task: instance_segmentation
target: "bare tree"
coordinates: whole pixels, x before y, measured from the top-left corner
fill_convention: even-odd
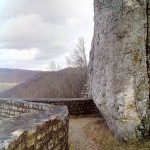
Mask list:
[[[83,37],[81,39],[80,37],[76,46],[76,50],[75,48],[73,52],[70,56],[71,57],[66,57],[66,59],[68,66],[72,67],[72,68],[76,74],[77,77],[78,75],[78,79],[80,80],[80,86],[77,88],[80,88],[81,92],[82,90],[84,85],[86,84],[87,80],[87,76],[88,68],[87,59],[85,45],[85,41]]]
[[[60,65],[59,65],[54,61],[53,60],[50,62],[49,69],[50,67],[50,71],[57,71],[61,69]]]
[[[76,50],[75,48],[74,50],[70,57],[66,57],[67,64],[71,67],[74,67],[87,68],[87,60],[85,48],[85,41],[83,37],[81,38],[79,38],[78,43],[76,46]]]

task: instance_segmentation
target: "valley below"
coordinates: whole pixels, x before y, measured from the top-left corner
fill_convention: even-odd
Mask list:
[[[17,85],[17,83],[13,83],[5,82],[0,82],[0,92],[2,92],[11,88]]]

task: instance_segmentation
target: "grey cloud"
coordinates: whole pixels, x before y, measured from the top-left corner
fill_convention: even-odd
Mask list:
[[[58,57],[74,49],[74,47],[79,37],[81,36],[85,37],[90,46],[93,29],[93,21],[92,0],[12,0],[14,1],[6,0],[1,0],[0,3],[0,36],[0,49],[16,49],[19,51],[26,49],[36,48],[39,50],[36,56],[35,55],[35,60],[39,60],[51,58]]]
[[[0,68],[5,68],[3,67],[7,68],[11,68],[16,69],[16,68],[21,69],[25,68],[23,69],[34,70],[43,70],[41,69],[46,70],[50,69],[48,67],[50,63],[50,61],[48,60],[39,60],[35,61],[31,60],[32,61],[18,61],[20,62],[16,61],[13,61],[9,62],[11,61],[5,62],[1,62],[0,60]]]
[[[66,49],[58,48],[52,48],[50,49],[46,48],[42,51],[43,50],[37,51],[39,52],[35,55],[34,60],[42,60],[46,59],[44,60],[49,59],[55,59],[60,56],[65,54],[66,52],[67,54],[67,50]]]
[[[63,21],[61,22],[65,22],[68,18],[76,16],[79,17],[84,13],[89,13],[86,11],[89,11],[88,6],[89,8],[89,4],[92,5],[92,0],[20,0],[12,0],[14,1],[6,0],[1,0],[4,4],[3,3],[4,7],[1,8],[0,13],[1,15],[2,13],[2,18],[6,18],[17,17],[19,13],[20,14],[28,15],[31,14],[36,14],[41,16],[47,20],[47,19],[57,23]]]

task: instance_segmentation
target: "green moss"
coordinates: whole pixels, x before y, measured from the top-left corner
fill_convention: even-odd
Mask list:
[[[141,124],[137,129],[141,134],[143,138],[149,136],[150,136],[150,119],[147,115],[146,117],[142,119]]]
[[[134,54],[134,57],[133,58],[135,63],[138,63],[139,59],[139,55],[136,51]]]

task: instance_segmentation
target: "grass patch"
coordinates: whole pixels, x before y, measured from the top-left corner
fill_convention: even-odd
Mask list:
[[[73,146],[72,143],[69,142],[69,147],[68,145],[69,149],[68,147],[69,150],[73,150]]]
[[[127,143],[123,142],[119,142],[115,140],[112,134],[108,128],[103,118],[99,118],[98,120],[94,122],[87,125],[84,129],[85,132],[89,138],[96,142],[96,144],[104,150],[150,150],[150,139],[139,140],[135,141],[130,141]]]

